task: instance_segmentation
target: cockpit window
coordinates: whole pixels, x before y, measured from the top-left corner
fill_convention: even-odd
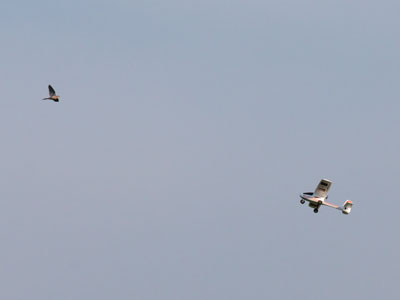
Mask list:
[[[325,182],[321,182],[321,185],[326,186],[327,186],[329,185]]]

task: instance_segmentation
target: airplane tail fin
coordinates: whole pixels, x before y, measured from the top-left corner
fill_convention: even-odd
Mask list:
[[[352,201],[348,200],[347,199],[344,203],[342,211],[343,214],[349,214],[351,212],[352,206],[353,205]]]

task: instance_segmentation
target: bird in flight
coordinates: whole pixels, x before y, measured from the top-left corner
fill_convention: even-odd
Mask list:
[[[53,89],[51,85],[48,86],[49,92],[49,97],[47,98],[43,98],[43,100],[52,100],[56,102],[59,102],[59,96],[57,95],[56,94],[55,90]]]

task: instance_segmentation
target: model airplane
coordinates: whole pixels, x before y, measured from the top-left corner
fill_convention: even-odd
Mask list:
[[[309,206],[314,209],[314,213],[318,213],[319,208],[322,204],[342,211],[343,214],[350,214],[352,207],[352,201],[348,200],[344,202],[343,207],[332,204],[325,201],[328,197],[328,192],[332,183],[330,180],[322,179],[318,185],[314,193],[312,192],[306,192],[300,195],[300,199],[301,197],[300,203],[303,204],[307,201],[309,202]]]

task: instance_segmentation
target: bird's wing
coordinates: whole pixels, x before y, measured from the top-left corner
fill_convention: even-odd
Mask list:
[[[50,97],[55,95],[56,94],[54,89],[53,89],[51,85],[48,86],[49,92]]]

